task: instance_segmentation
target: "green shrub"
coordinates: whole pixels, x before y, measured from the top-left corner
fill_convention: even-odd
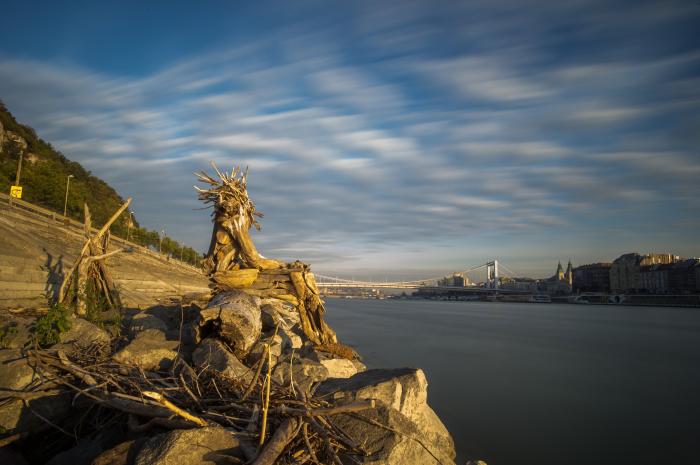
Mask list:
[[[0,349],[4,349],[8,347],[11,338],[17,334],[17,328],[11,325],[4,327],[0,327]]]
[[[71,311],[60,304],[54,304],[49,309],[47,314],[37,319],[34,329],[34,337],[37,344],[43,347],[49,346],[60,342],[60,335],[69,330],[71,326],[70,319]]]

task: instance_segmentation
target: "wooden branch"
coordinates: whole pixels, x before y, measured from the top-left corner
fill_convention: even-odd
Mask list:
[[[132,200],[131,198],[128,198],[126,202],[120,207],[100,229],[94,237],[99,240],[105,233],[109,229],[112,224],[123,212],[128,207]]]
[[[220,285],[223,285],[232,288],[243,288],[250,287],[255,282],[258,277],[259,272],[257,268],[252,268],[250,269],[244,269],[220,271],[217,272],[212,275],[212,279]]]
[[[251,465],[273,465],[277,459],[282,453],[291,440],[295,437],[297,430],[301,423],[301,419],[292,417],[294,418],[289,418],[282,422],[275,432],[273,436]]]
[[[274,413],[289,415],[304,416],[312,417],[313,416],[322,416],[333,415],[341,413],[357,412],[377,407],[375,399],[369,399],[348,404],[324,408],[304,409],[300,409],[290,408],[283,405],[274,409]]]
[[[99,255],[86,257],[85,260],[88,263],[95,261],[104,260],[119,253],[124,252],[124,249],[118,249],[113,251]]]
[[[181,409],[172,403],[161,394],[156,392],[150,391],[144,391],[142,394],[146,397],[152,399],[156,401],[166,408],[185,419],[190,421],[196,424],[201,427],[203,427],[207,425],[206,421],[187,412]]]

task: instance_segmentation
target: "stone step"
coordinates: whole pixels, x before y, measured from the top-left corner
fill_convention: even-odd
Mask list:
[[[34,283],[41,282],[45,283],[48,279],[49,273],[41,270],[32,270],[20,269],[12,267],[0,266],[0,282],[30,282]]]
[[[18,290],[35,291],[39,291],[44,292],[46,287],[46,283],[20,282],[0,281],[0,294],[2,294],[6,291]]]
[[[34,299],[41,300],[45,302],[47,301],[45,294],[43,292],[39,292],[35,290],[0,290],[0,301],[7,301],[11,300],[15,298],[28,299]]]

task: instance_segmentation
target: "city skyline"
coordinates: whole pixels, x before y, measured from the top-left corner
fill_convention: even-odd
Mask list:
[[[360,2],[336,6],[317,2],[240,5],[212,2],[195,10],[182,3],[161,3],[146,11],[127,5],[87,4],[76,10],[53,4],[8,2],[0,25],[0,97],[20,121],[37,129],[38,135],[115,187],[123,197],[134,197],[133,209],[140,223],[205,252],[210,238],[209,211],[198,210],[193,173],[215,161],[222,170],[237,164],[250,166],[250,198],[265,215],[255,236],[263,255],[309,261],[318,272],[407,278],[459,269],[497,258],[522,276],[547,277],[559,261],[580,264],[609,261],[627,252],[665,252],[687,257],[696,257],[700,207],[700,136],[700,41],[693,35],[700,8],[687,2],[536,2],[524,9],[510,1],[464,4],[420,2]]]

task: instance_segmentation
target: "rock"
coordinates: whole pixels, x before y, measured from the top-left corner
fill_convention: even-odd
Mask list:
[[[282,340],[282,350],[285,352],[291,351],[291,349],[300,349],[303,345],[303,341],[301,335],[301,328],[298,326],[294,326],[289,328],[278,328],[278,334]]]
[[[107,346],[111,343],[111,338],[108,332],[89,322],[81,318],[72,316],[70,320],[71,328],[60,335],[60,340],[59,347],[65,347],[75,345],[84,347],[95,343]]]
[[[298,313],[294,306],[287,302],[276,299],[263,299],[261,302],[261,314],[263,331],[268,332],[273,330],[277,324],[281,328],[290,328],[296,325],[300,322]]]
[[[159,318],[153,315],[145,313],[138,313],[133,315],[129,323],[129,332],[132,337],[145,330],[152,329],[158,330],[164,333],[167,332],[168,328],[165,322]]]
[[[0,350],[0,389],[15,390],[22,390],[29,386],[37,377],[34,370],[28,363],[27,359],[20,350],[14,349],[9,350]]]
[[[366,370],[366,366],[359,361],[335,357],[331,354],[324,352],[320,352],[312,349],[307,351],[305,356],[310,359],[319,362],[328,369],[328,378],[348,378],[358,373]]]
[[[192,322],[188,322],[183,325],[181,339],[182,343],[186,345],[197,345],[200,341],[200,335],[199,328],[198,324]]]
[[[340,402],[350,402],[362,399],[375,399],[396,410],[410,420],[420,432],[422,438],[445,457],[454,460],[455,452],[453,439],[446,428],[431,408],[427,405],[427,381],[422,369],[402,368],[400,369],[375,369],[362,372],[347,379],[330,379],[322,383],[316,391],[317,395],[325,395]]]
[[[246,361],[251,367],[258,363],[265,353],[265,346],[269,339],[269,338],[258,340],[246,357]],[[272,362],[272,366],[276,365],[279,358],[282,354],[283,348],[283,341],[281,335],[276,335],[270,343],[270,350]]]
[[[215,339],[207,338],[201,342],[192,355],[192,359],[196,367],[200,369],[208,367],[217,371],[228,377],[241,380],[245,383],[249,383],[254,375],[253,371],[237,359],[236,356],[227,350],[223,343]]]
[[[124,442],[102,453],[91,462],[91,465],[129,465],[133,464],[136,456],[145,442],[146,438],[140,438],[140,439]]]
[[[272,380],[282,386],[289,386],[291,378],[295,386],[303,390],[308,391],[312,384],[324,380],[328,378],[328,370],[321,363],[302,357],[295,353],[295,354],[282,357],[274,368],[272,374]]]
[[[31,328],[35,320],[16,316],[9,314],[3,315],[4,320],[0,326],[0,349],[19,349],[27,345],[33,338]]]
[[[352,438],[356,443],[361,444],[368,453],[367,457],[357,457],[362,464],[373,465],[435,464],[439,462],[443,465],[454,465],[454,450],[451,456],[427,441],[413,422],[395,409],[382,404],[377,408],[357,413],[357,416],[379,423],[392,429],[393,431],[380,427],[352,416],[339,414],[330,417],[335,425]],[[350,459],[340,456],[344,463],[351,463]]]
[[[32,434],[39,433],[50,428],[47,423],[39,418],[37,414],[56,424],[70,412],[72,393],[59,395],[50,395],[33,399],[28,401],[29,409],[24,405],[22,400],[18,399],[14,399],[3,403],[0,407],[0,430],[9,434],[13,434],[25,432]]]
[[[139,366],[145,370],[161,370],[166,369],[170,366],[177,356],[175,349],[179,346],[177,341],[167,341],[163,332],[155,329],[146,329],[138,334],[131,342],[112,357],[116,361],[123,364]]]
[[[214,332],[231,347],[238,358],[243,360],[260,336],[262,327],[260,306],[259,308],[260,299],[240,291],[221,292],[213,298],[207,307],[200,312],[200,327],[202,336]]]
[[[48,425],[36,415],[32,411],[52,421],[59,419],[69,411],[71,395],[48,395],[28,400],[29,408],[25,405],[21,399],[9,399],[0,405],[0,430],[11,434],[23,432],[38,432],[44,430]],[[20,350],[1,350],[0,355],[0,389],[17,391],[23,390],[40,380]]]
[[[89,465],[105,451],[110,450],[126,439],[124,431],[123,425],[113,424],[110,427],[109,424],[101,427],[94,431],[90,434],[80,438],[74,446],[60,452],[56,453],[52,450],[52,457],[44,465]]]
[[[217,427],[206,427],[197,429],[177,430],[155,436],[147,440],[136,457],[135,465],[194,465],[225,464],[236,463],[226,457],[236,457],[244,459],[240,446],[240,442],[233,432]]]
[[[325,367],[326,367],[329,373],[328,378],[348,378],[362,371],[366,370],[366,367],[361,362],[338,358],[330,358],[319,361]]]
[[[0,450],[0,463],[4,465],[28,465],[28,463],[24,457],[18,452],[14,450],[9,447],[2,447]],[[0,123],[0,133],[2,127]]]
[[[12,131],[7,130],[9,131],[5,131],[5,137],[10,141],[14,142],[20,149],[22,151],[26,150],[28,145],[27,144],[26,140],[18,134]]]

